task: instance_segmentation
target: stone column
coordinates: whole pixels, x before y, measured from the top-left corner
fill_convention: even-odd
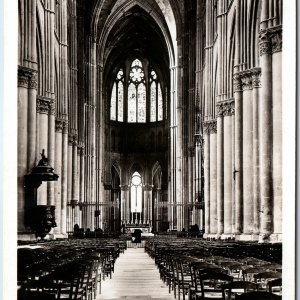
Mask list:
[[[68,159],[67,178],[67,203],[74,199],[72,199],[72,186],[73,164],[72,166],[73,162],[73,135],[69,133],[68,138]],[[72,215],[71,217],[72,210],[70,206],[69,206],[67,211],[70,213],[67,213],[67,226],[68,230],[70,230],[71,224]]]
[[[127,185],[122,185],[121,188],[121,199],[123,203],[123,207],[122,207],[123,212],[121,212],[123,217],[124,223],[127,224],[130,222],[130,213],[129,196],[129,186]]]
[[[230,100],[222,101],[219,105],[219,112],[222,114],[224,122],[224,157],[223,161],[224,173],[224,234],[228,235],[232,233],[232,209],[233,205],[232,200],[233,196],[232,191],[233,174],[232,161],[232,140],[234,139],[232,133],[232,116],[234,113],[234,99],[228,99]]]
[[[243,204],[242,200],[243,188],[242,190],[243,184],[243,179],[242,156],[243,151],[242,147],[243,143],[242,132],[242,112],[243,108],[242,101],[242,86],[241,81],[240,74],[236,73],[233,77],[234,85],[235,110],[235,124],[234,122],[235,134],[234,138],[235,140],[235,148],[234,150],[235,154],[234,165],[233,176],[235,183],[235,234],[241,234],[243,229]]]
[[[66,212],[67,208],[68,184],[68,121],[64,120],[63,119],[62,140],[62,162],[61,183],[62,188],[61,193],[61,232],[62,234],[66,234],[66,230],[67,226],[66,221]]]
[[[78,136],[75,134],[74,133],[73,140],[72,159],[72,195],[71,199],[75,205],[76,204],[79,203],[78,202],[78,196],[77,192],[78,182],[78,173],[77,175],[78,169],[78,147],[77,149],[78,141]],[[76,205],[75,206],[73,210],[74,210],[74,225],[78,219],[78,214],[77,205]]]
[[[204,177],[204,182],[205,180],[204,188],[204,194],[205,208],[204,206],[205,212],[205,232],[206,234],[210,234],[210,137],[209,132],[207,126],[204,126]]]
[[[206,123],[208,127],[209,125],[210,139],[210,162],[209,160],[210,166],[209,165],[210,172],[210,226],[210,233],[213,234],[217,234],[218,229],[217,214],[217,124],[216,120],[211,120],[213,121],[207,121]]]
[[[242,110],[243,114],[243,155],[243,174],[246,174],[243,177],[243,216],[244,220],[243,225],[243,234],[253,234],[253,115],[252,108],[253,110],[252,95],[252,71],[245,71],[240,73],[242,82],[243,94],[243,106]]]
[[[38,135],[39,143],[39,153],[42,153],[43,148],[44,149],[47,157],[49,156],[48,153],[48,117],[49,111],[50,99],[45,97],[39,97],[37,100],[37,112],[39,115],[38,120],[39,118],[39,125],[38,123],[39,131],[39,137]],[[42,182],[41,186],[37,189],[37,204],[40,205],[46,205],[48,204],[47,199],[47,182]]]
[[[31,75],[28,84],[28,155],[27,153],[28,161],[27,163],[28,167],[28,172],[35,165],[36,159],[36,143],[37,121],[36,106],[37,84],[37,72],[32,70]]]
[[[56,100],[52,99],[49,101],[49,105],[48,126],[48,157],[50,166],[54,166],[55,154],[55,120],[56,108],[55,101]],[[47,185],[47,204],[50,205],[55,205],[54,186],[55,182],[48,182]]]
[[[18,155],[17,159],[18,163],[18,167],[17,172],[18,178],[17,182],[18,186],[18,231],[24,231],[25,229],[24,219],[25,205],[24,175],[26,175],[27,171],[27,153],[28,149],[27,144],[28,141],[27,136],[27,124],[28,102],[28,86],[30,74],[25,67],[19,67],[18,72],[18,123],[17,121],[18,129]]]
[[[56,119],[55,130],[56,128],[55,139],[55,148],[56,150],[55,161],[54,165],[55,171],[59,176],[58,180],[55,184],[54,188],[55,202],[55,215],[56,223],[57,227],[54,228],[54,234],[60,234],[61,232],[61,201],[62,197],[61,188],[62,178],[61,180],[62,168],[62,134],[63,124],[62,120]]]
[[[84,203],[85,201],[85,188],[84,180],[85,182],[84,171],[85,167],[84,166],[84,148],[83,144],[81,144],[79,150],[79,154],[80,166],[79,171],[80,169],[79,178],[79,204]],[[83,211],[82,206],[80,211],[79,209],[79,219],[80,227],[84,226],[83,225],[82,213]]]
[[[144,189],[143,187],[144,193],[144,223],[149,224],[149,195],[148,190],[149,192],[149,185],[144,185]]]
[[[261,84],[260,80],[261,70],[258,68],[252,70],[252,82],[253,90],[252,94],[253,114],[253,191],[252,195],[253,201],[253,234],[259,234],[259,226],[260,222],[259,217],[260,206],[259,183],[259,117],[258,119],[259,113],[259,97]]]
[[[221,109],[220,103],[217,103],[217,227],[217,231],[218,235],[221,235],[224,231],[224,138],[223,134],[224,126],[223,113]]]
[[[272,192],[273,188],[272,175],[272,151],[273,146],[272,133],[273,129],[272,122],[272,90],[273,86],[272,81],[272,53],[270,35],[267,29],[260,32],[260,50],[261,80],[262,84],[261,93],[261,99],[259,107],[259,118],[260,126],[259,130],[260,148],[260,186],[261,208],[262,214],[260,227],[261,239],[263,239],[271,234],[273,229],[273,209]]]
[[[271,37],[272,43],[272,71],[273,93],[272,95],[273,99],[273,197],[274,201],[273,224],[274,222],[273,231],[274,234],[282,234],[282,26],[277,26],[273,28]]]

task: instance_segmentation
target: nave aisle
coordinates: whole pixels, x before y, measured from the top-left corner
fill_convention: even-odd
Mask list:
[[[170,300],[174,300],[173,293],[169,294],[167,287],[160,278],[158,270],[153,260],[144,252],[144,248],[128,248],[117,260],[115,264],[115,270],[112,275],[112,279],[106,278],[106,280],[102,281],[101,294],[97,296],[97,300],[106,299],[104,300],[113,299],[120,299],[144,300],[149,299]]]

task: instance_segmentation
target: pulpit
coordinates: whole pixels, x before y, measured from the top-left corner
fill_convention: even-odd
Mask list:
[[[56,227],[55,218],[55,206],[51,205],[37,205],[37,188],[41,185],[43,181],[57,181],[59,176],[54,173],[54,169],[49,165],[49,160],[45,157],[44,148],[41,154],[42,157],[37,166],[33,167],[33,168],[30,174],[25,175],[25,224],[35,233],[37,237],[43,238],[50,232],[51,228]]]

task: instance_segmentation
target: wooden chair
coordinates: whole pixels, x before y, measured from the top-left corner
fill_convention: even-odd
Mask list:
[[[277,279],[282,277],[282,275],[280,272],[276,272],[268,271],[266,272],[261,272],[253,276],[254,280],[254,282],[258,284],[259,285],[259,289],[264,290],[268,290],[268,283],[270,280]]]
[[[211,299],[222,299],[223,297],[222,290],[222,286],[223,284],[227,284],[233,281],[233,277],[229,275],[222,273],[211,272],[207,272],[207,273],[199,275],[200,281],[201,290],[200,295],[196,292],[196,299],[206,300]]]
[[[245,293],[238,295],[236,296],[236,300],[255,300],[281,300],[282,298],[281,296],[271,293],[264,291],[254,291]]]
[[[190,268],[188,260],[184,257],[180,257],[175,260],[176,266],[176,276],[177,276],[175,281],[177,286],[178,295],[178,299],[180,300],[181,292],[182,290],[182,294],[183,300],[187,299],[186,298],[186,296],[189,292],[190,287],[192,284],[192,277]]]
[[[235,297],[237,294],[241,294],[250,291],[256,291],[258,288],[257,284],[247,281],[234,281],[227,284],[222,285],[222,294],[223,300],[228,300],[235,299]]]

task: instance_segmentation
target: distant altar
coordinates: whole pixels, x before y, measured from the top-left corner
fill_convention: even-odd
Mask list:
[[[123,233],[133,233],[135,229],[140,229],[142,232],[142,236],[153,236],[152,232],[151,234],[152,228],[153,227],[148,224],[124,224],[125,232]]]

